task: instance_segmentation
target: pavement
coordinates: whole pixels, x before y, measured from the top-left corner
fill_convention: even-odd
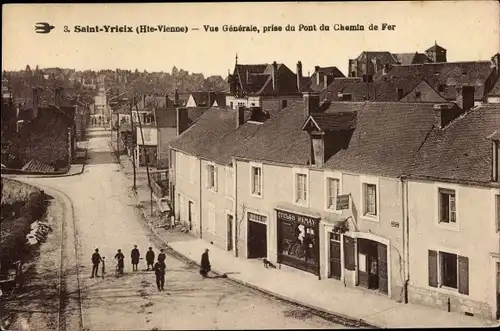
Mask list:
[[[198,264],[201,254],[206,248],[210,248],[210,259],[213,271],[219,275],[226,275],[229,280],[266,293],[276,297],[337,318],[352,326],[356,325],[369,327],[388,328],[414,327],[419,328],[446,327],[465,327],[498,326],[498,322],[448,312],[420,305],[399,303],[386,297],[355,288],[347,288],[337,280],[318,280],[316,276],[305,273],[282,269],[268,269],[264,267],[262,261],[237,258],[232,253],[211,245],[202,239],[198,239],[177,230],[168,230],[155,226],[160,222],[156,214],[157,207],[153,204],[153,213],[151,214],[149,204],[150,203],[146,177],[141,177],[137,183],[136,199],[142,207],[143,217],[149,224],[158,238],[164,241],[172,250],[192,263]],[[128,156],[122,155],[120,161],[123,171],[130,176],[133,165]]]
[[[165,245],[142,220],[137,198],[130,188],[132,181],[123,171],[110,147],[110,131],[92,129],[89,133],[88,160],[82,175],[53,178],[36,178],[18,177],[23,181],[42,188],[56,199],[61,199],[65,210],[60,222],[65,225],[64,260],[63,270],[68,295],[65,313],[64,330],[114,330],[195,329],[254,329],[313,328],[328,329],[345,328],[342,324],[318,316],[305,309],[266,295],[260,292],[216,276],[204,279],[199,275],[197,266],[173,255],[167,255],[167,269],[165,291],[157,291],[154,274],[146,269],[144,260],[140,261],[139,271],[132,271],[129,255],[133,245],[137,244],[142,254],[151,246],[157,254]],[[107,272],[104,278],[90,278],[91,268],[91,256],[96,247],[105,258]],[[124,276],[117,278],[112,275],[116,264],[113,258],[117,250],[121,248],[126,258]],[[27,318],[26,330],[38,329]],[[139,179],[148,180],[141,173]]]

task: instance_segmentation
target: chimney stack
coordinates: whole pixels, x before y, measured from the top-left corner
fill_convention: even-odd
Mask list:
[[[278,93],[279,85],[278,65],[276,61],[275,60],[272,64],[272,74],[273,86],[273,90],[275,93],[276,94]]]
[[[328,86],[328,75],[324,75],[323,77],[324,81],[324,88],[326,89]]]
[[[297,79],[297,91],[300,92],[301,92],[301,81],[303,76],[302,71],[302,65],[301,61],[298,61],[297,64],[297,75],[296,73]]]
[[[457,88],[456,104],[464,111],[467,111],[474,107],[474,86],[463,86],[459,88]]]
[[[444,103],[442,104],[435,104],[434,107],[435,123],[435,127],[441,129],[445,128],[448,124],[465,112],[454,104],[448,103]]]
[[[320,94],[317,92],[304,92],[303,94],[304,112],[306,120],[309,116],[311,114],[319,111],[320,101]]]
[[[146,103],[147,95],[145,94],[144,93],[142,97],[143,99],[143,108],[146,108]]]
[[[320,66],[315,66],[316,81],[316,85],[319,86],[320,84]]]
[[[178,89],[175,89],[174,98],[174,105],[175,107],[180,106],[179,101],[179,96]]]
[[[240,126],[244,124],[245,120],[245,107],[240,105],[237,109],[236,124],[236,125],[237,130]]]
[[[177,136],[178,136],[184,132],[188,127],[189,121],[188,113],[188,109],[183,107],[179,107],[176,110],[177,120],[177,124],[176,128],[177,130]]]

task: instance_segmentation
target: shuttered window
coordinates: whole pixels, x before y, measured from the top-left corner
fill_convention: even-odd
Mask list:
[[[364,215],[368,215],[375,216],[377,215],[377,202],[376,189],[376,185],[372,184],[364,184]]]
[[[428,254],[428,266],[429,286],[433,287],[437,287],[438,285],[438,265],[437,252],[429,249]]]
[[[469,274],[468,270],[469,268],[469,264],[468,257],[460,256],[458,258],[458,274],[459,278],[458,283],[458,287],[459,293],[467,295],[469,294]]]
[[[356,242],[353,238],[346,236],[344,236],[344,257],[345,269],[350,270],[355,270],[355,246]]]

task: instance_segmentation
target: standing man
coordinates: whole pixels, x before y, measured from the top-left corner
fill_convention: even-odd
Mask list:
[[[164,249],[161,249],[159,254],[158,257],[158,262],[165,262],[166,258],[166,254],[164,253]]]
[[[166,266],[164,262],[159,260],[154,266],[155,276],[156,274],[156,281],[159,292],[164,290],[165,276]]]
[[[208,256],[209,249],[205,249],[205,251],[202,255],[201,258],[200,269],[200,273],[204,279],[205,278],[206,278],[211,269],[211,267],[209,259],[209,254]]]
[[[102,260],[102,259],[99,253],[99,250],[96,248],[94,253],[93,254],[91,259],[93,264],[91,277],[90,278],[98,277],[98,270],[99,264]]]
[[[146,253],[147,271],[151,270],[149,268],[151,265],[151,269],[154,270],[154,264],[155,254],[151,247],[149,247],[149,249],[147,253]]]
[[[120,249],[118,249],[116,256],[115,254],[115,258],[118,262],[118,265],[119,273],[123,275],[124,269],[124,256]]]
[[[131,262],[133,267],[133,271],[137,271],[138,270],[138,266],[140,255],[140,253],[138,249],[137,250],[137,245],[134,245],[134,247],[131,252]]]

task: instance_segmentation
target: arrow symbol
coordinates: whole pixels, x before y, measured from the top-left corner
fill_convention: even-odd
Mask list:
[[[36,33],[41,33],[46,34],[50,32],[51,30],[55,28],[54,26],[44,22],[38,22],[40,23],[36,23],[35,28]]]

